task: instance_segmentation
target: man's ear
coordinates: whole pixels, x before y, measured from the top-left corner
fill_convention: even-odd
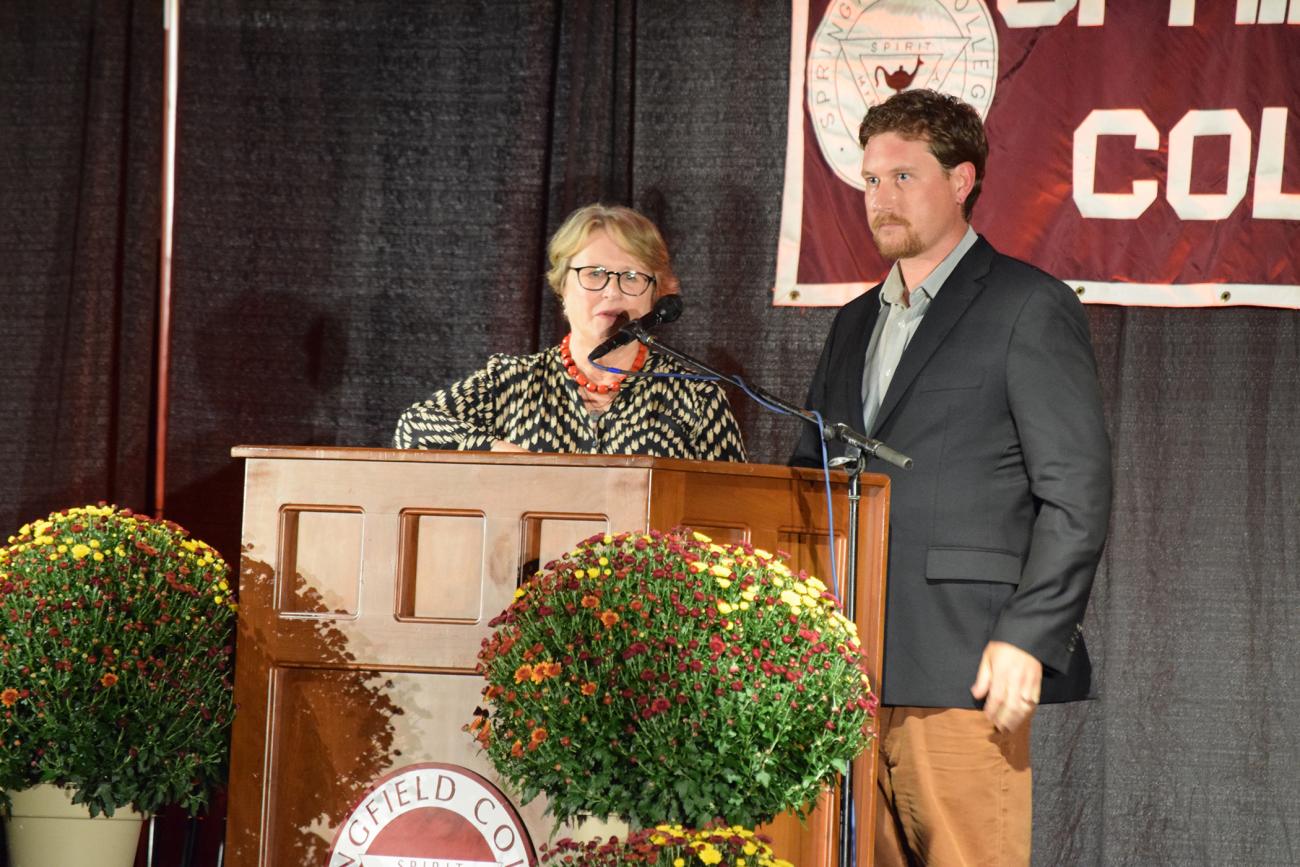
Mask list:
[[[951,169],[949,173],[949,179],[957,204],[963,205],[973,189],[977,172],[972,162],[967,161],[959,164]]]

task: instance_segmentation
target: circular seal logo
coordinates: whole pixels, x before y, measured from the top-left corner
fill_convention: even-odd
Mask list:
[[[378,780],[367,794],[361,798],[337,832],[330,854],[329,867],[532,867],[537,863],[527,831],[509,800],[486,779],[465,768],[449,764],[425,763],[404,767]]]
[[[906,89],[930,88],[970,102],[984,118],[993,99],[997,73],[997,39],[992,17],[983,0],[831,0],[813,38],[806,66],[808,111],[821,153],[840,179],[861,191],[865,188],[860,172],[862,153],[856,134],[867,109]]]

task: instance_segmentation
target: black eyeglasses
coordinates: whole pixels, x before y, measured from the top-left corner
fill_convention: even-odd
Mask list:
[[[656,281],[655,276],[634,270],[616,271],[608,269],[603,266],[570,266],[568,270],[577,271],[579,285],[585,290],[595,292],[604,291],[612,275],[616,278],[618,287],[623,294],[633,297],[643,295]]]

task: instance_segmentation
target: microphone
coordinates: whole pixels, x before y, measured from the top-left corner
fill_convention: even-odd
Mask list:
[[[617,348],[636,340],[642,339],[650,329],[676,320],[682,313],[683,304],[678,294],[669,294],[659,299],[650,312],[636,320],[629,322],[618,330],[615,334],[599,345],[588,356],[588,361],[592,363]]]

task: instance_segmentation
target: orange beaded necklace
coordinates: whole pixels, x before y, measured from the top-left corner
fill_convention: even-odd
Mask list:
[[[570,348],[571,333],[565,336],[560,345],[560,350],[562,362],[569,376],[577,382],[579,386],[594,394],[611,394],[619,390],[626,375],[620,374],[613,383],[605,384],[593,383],[581,372],[572,356]],[[647,347],[641,343],[635,360],[630,368],[631,373],[638,371],[644,366],[648,353]]]

